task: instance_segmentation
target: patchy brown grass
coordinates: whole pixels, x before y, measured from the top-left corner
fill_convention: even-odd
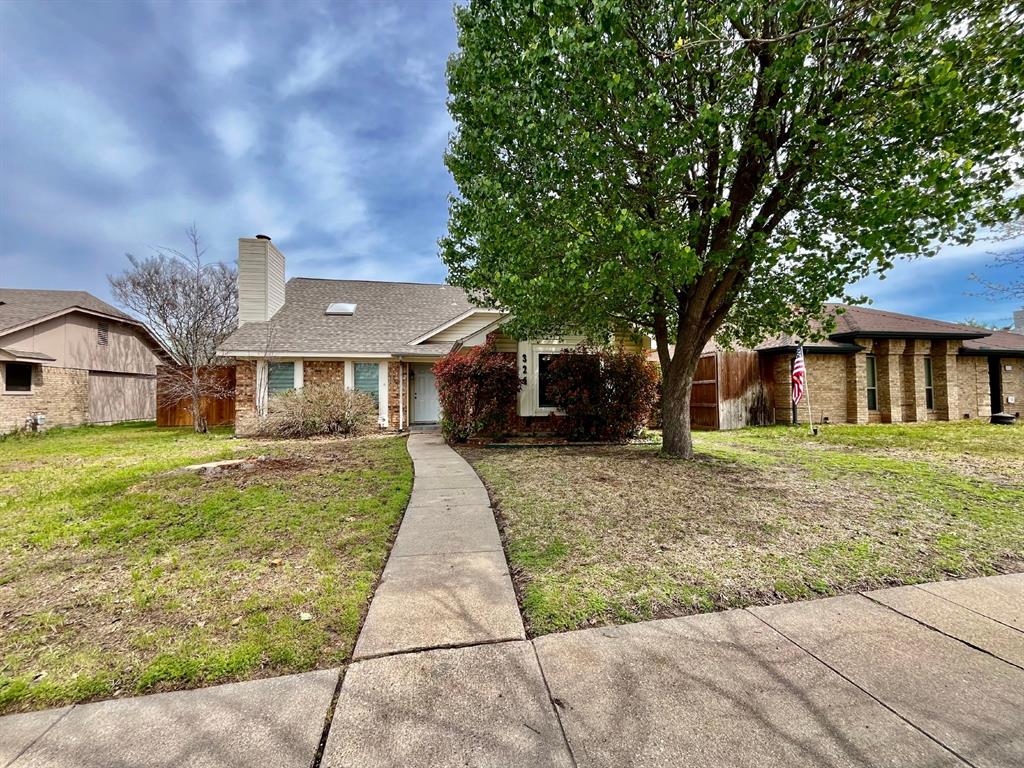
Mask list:
[[[402,439],[239,442],[221,434],[205,437],[179,431],[131,427],[58,431],[37,439],[0,442],[0,677],[0,712],[301,671],[341,663],[349,657],[364,610],[411,489],[411,465]],[[197,471],[182,471],[184,465],[244,457],[246,462]]]
[[[1024,472],[1016,471],[1024,459],[1024,430],[971,425],[948,440],[957,449],[945,451],[934,433],[951,427],[924,425],[908,437],[901,427],[891,451],[884,447],[887,427],[869,427],[870,435],[835,431],[820,440],[798,430],[766,429],[696,435],[700,458],[692,463],[663,458],[655,448],[636,446],[569,448],[463,449],[487,484],[496,503],[514,577],[529,628],[535,634],[586,626],[805,598],[897,584],[1024,569]]]

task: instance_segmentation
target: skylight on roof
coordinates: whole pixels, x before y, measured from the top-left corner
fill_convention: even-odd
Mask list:
[[[331,315],[350,316],[354,314],[357,305],[353,303],[342,303],[331,303],[327,308],[325,312],[326,315]]]

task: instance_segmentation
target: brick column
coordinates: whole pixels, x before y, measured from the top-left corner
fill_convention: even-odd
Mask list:
[[[925,387],[925,359],[930,353],[930,342],[923,340],[908,340],[906,344],[905,352],[902,359],[903,379],[903,417],[905,421],[923,422],[928,420]]]
[[[903,382],[901,358],[905,348],[905,340],[889,339],[883,341],[876,346],[876,353],[878,406],[883,423],[899,423],[903,421],[902,403],[903,399]]]
[[[959,398],[959,393],[957,367],[957,353],[959,342],[936,342],[932,345],[933,385],[935,412],[936,418],[942,420],[958,420],[961,416]]]
[[[866,351],[848,354],[846,361],[847,401],[847,422],[855,424],[866,424],[868,420],[868,412],[866,396],[867,376]]]

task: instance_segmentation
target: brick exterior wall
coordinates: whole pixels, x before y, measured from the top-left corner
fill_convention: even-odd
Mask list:
[[[962,420],[967,413],[971,419],[988,419],[992,413],[987,357],[959,355],[959,342],[951,341],[856,339],[865,351],[843,355],[805,355],[807,377],[815,423],[827,417],[830,423],[894,423],[936,420]],[[769,368],[773,377],[775,424],[792,424],[790,401],[790,353],[775,355]],[[1010,413],[1022,411],[1024,404],[1024,360],[1008,358],[1001,360],[1004,399],[1011,394],[1018,402],[1013,406],[1003,404]],[[870,412],[867,407],[867,356],[870,352],[875,355],[878,393],[878,409]],[[925,361],[928,356],[932,359],[934,409],[927,409],[925,387]],[[798,422],[807,423],[806,403],[800,403]],[[1012,371],[1005,371],[1005,365],[1011,365]]]
[[[958,381],[959,411],[950,420],[961,419],[967,414],[972,419],[981,419],[988,420],[991,415],[991,392],[987,357],[963,356],[957,358],[956,368]]]
[[[76,426],[86,422],[88,415],[88,401],[89,371],[82,369],[33,365],[32,381],[33,391],[28,394],[5,393],[0,383],[0,435],[23,427],[26,419],[32,414],[41,413],[46,415],[46,428],[57,426]]]
[[[1000,362],[1003,402],[1001,406],[1002,411],[1014,414],[1024,414],[1024,358],[1001,358]],[[1015,402],[1011,403],[1007,402],[1007,397],[1013,397]],[[1006,366],[1010,366],[1011,370],[1006,370]]]
[[[256,367],[255,361],[239,361],[236,366],[235,407],[235,434],[240,435],[251,434],[255,429],[257,422],[255,391]]]
[[[409,417],[409,391],[408,364],[397,361],[389,361],[388,366],[388,419],[387,426],[391,429],[398,429],[400,424],[400,417],[404,420],[401,426],[408,429]],[[404,407],[400,407],[400,391],[405,399]]]
[[[807,354],[804,359],[807,372],[807,385],[810,395],[814,420],[817,424],[826,416],[831,423],[844,423],[847,418],[847,356],[832,354]],[[792,424],[790,364],[793,354],[787,353],[775,356],[771,369],[773,373],[773,404],[776,424]],[[799,423],[807,423],[807,403],[803,400],[799,405],[797,417]]]
[[[345,361],[326,361],[306,360],[303,365],[303,386],[330,384],[335,384],[340,388],[344,388],[345,382]]]

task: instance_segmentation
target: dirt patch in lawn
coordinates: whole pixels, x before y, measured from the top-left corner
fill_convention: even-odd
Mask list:
[[[877,448],[780,446],[775,438],[760,445],[748,431],[735,445],[720,436],[696,438],[701,456],[691,463],[662,458],[654,448],[630,447],[500,450],[462,449],[486,482],[495,504],[527,624],[533,634],[593,625],[822,596],[897,584],[1024,569],[1024,484],[999,472],[988,478],[972,471],[980,465],[922,461],[919,452],[880,454]]]

